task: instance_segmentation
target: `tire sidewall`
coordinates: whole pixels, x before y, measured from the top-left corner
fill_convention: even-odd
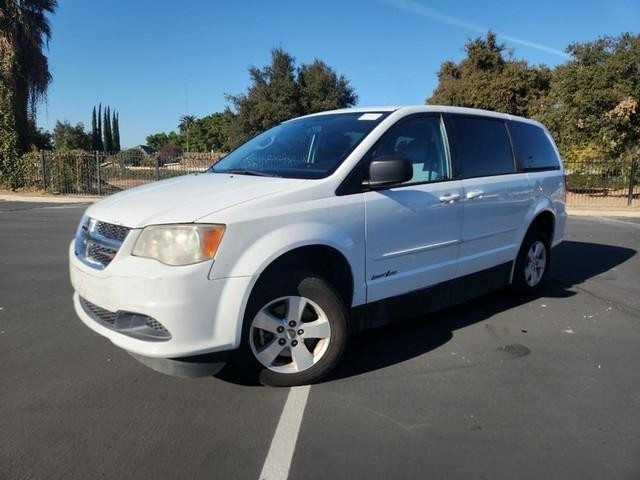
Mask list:
[[[264,385],[277,386],[287,386],[302,385],[316,382],[332,370],[338,362],[345,348],[347,337],[347,312],[340,296],[328,282],[316,274],[300,270],[288,271],[275,272],[275,273],[259,280],[252,291],[243,319],[242,342],[234,357],[234,362],[244,374],[254,381]],[[328,349],[317,363],[305,371],[295,373],[280,373],[269,370],[256,359],[249,344],[249,338],[252,321],[260,309],[273,300],[284,296],[299,296],[308,298],[320,306],[326,315],[331,327],[331,334]]]

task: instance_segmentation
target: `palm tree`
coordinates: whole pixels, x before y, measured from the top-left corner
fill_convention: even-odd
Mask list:
[[[180,118],[180,122],[178,128],[181,133],[186,133],[187,145],[186,151],[189,152],[189,131],[192,125],[196,121],[196,117],[192,115],[185,115]]]
[[[57,0],[0,0],[0,84],[13,98],[13,107],[19,147],[24,151],[28,145],[29,120],[35,119],[36,106],[39,101],[44,98],[52,77],[49,71],[48,61],[43,51],[48,45],[51,35],[51,28],[47,14],[53,14],[57,6]]]

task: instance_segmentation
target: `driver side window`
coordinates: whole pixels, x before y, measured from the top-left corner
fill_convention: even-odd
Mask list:
[[[403,155],[410,159],[413,167],[413,177],[404,185],[432,182],[450,179],[451,176],[446,145],[444,139],[444,126],[440,116],[426,116],[424,117],[416,117],[400,122],[389,130],[374,149],[372,158],[384,155]]]

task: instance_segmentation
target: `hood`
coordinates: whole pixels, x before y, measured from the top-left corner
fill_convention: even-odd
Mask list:
[[[305,182],[305,180],[230,174],[203,173],[205,174],[186,175],[133,188],[113,195],[92,205],[87,211],[88,216],[107,222],[132,228],[138,228],[153,224],[190,223],[210,214],[253,200],[290,189]]]

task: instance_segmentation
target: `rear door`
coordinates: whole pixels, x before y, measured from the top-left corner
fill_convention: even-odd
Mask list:
[[[409,292],[451,279],[455,276],[462,221],[462,181],[453,180],[443,120],[440,114],[425,114],[401,120],[389,130],[365,158],[364,164],[381,155],[406,155],[413,163],[413,178],[404,184],[394,187],[365,192],[366,224],[366,255],[367,301],[371,302]]]
[[[517,173],[513,152],[506,121],[491,117],[456,115],[447,115],[447,127],[451,134],[452,151],[458,173],[462,179],[462,197],[463,213],[462,232],[458,264],[458,277],[490,268],[511,261],[516,257],[519,246],[519,231],[533,202],[533,191],[526,173]]]

